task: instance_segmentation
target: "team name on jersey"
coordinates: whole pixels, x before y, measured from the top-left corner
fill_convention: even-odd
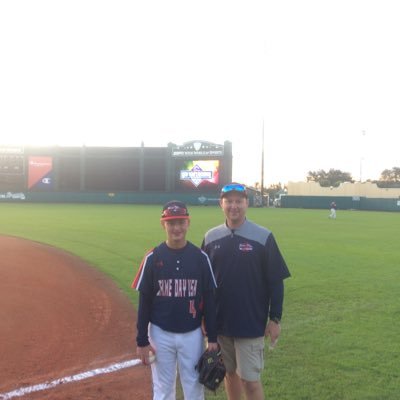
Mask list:
[[[253,247],[250,243],[246,242],[244,243],[240,243],[239,246],[239,250],[243,252],[248,252],[253,251]]]
[[[159,287],[159,291],[157,292],[157,296],[168,297],[195,297],[197,293],[197,279],[167,279],[163,280],[158,280]]]

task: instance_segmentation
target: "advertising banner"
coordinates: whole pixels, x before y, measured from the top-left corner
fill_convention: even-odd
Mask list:
[[[28,181],[28,190],[51,191],[53,188],[53,158],[46,156],[29,156]]]

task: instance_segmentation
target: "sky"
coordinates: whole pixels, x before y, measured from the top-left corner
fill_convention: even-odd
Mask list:
[[[179,145],[191,140],[204,140],[219,144],[232,141],[233,159],[233,180],[251,185],[260,181],[263,169],[265,185],[306,180],[309,171],[336,169],[350,173],[355,180],[378,179],[383,170],[400,166],[400,6],[397,0],[318,0],[246,1],[137,0],[124,1],[84,0],[5,0],[0,2],[0,145],[119,146],[165,146],[171,142]],[[261,161],[264,152],[264,168]]]

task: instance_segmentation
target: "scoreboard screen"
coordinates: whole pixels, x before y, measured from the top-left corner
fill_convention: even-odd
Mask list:
[[[220,160],[197,160],[185,161],[187,160],[178,162],[176,174],[177,180],[177,188],[187,191],[200,190],[216,190],[219,184],[220,178],[219,170],[220,170]]]

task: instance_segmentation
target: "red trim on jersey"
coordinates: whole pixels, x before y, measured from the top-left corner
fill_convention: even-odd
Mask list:
[[[131,286],[132,288],[137,289],[140,278],[142,274],[145,263],[146,262],[149,255],[153,252],[154,248],[150,249],[145,255],[142,260],[138,271]]]

